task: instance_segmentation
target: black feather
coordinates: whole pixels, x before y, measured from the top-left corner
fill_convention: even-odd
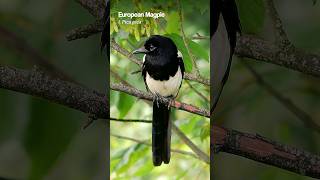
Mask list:
[[[167,106],[167,105],[160,102],[155,101],[153,104],[153,112],[152,133],[152,143],[153,159],[153,163],[156,167],[157,166],[161,165],[162,161],[167,164],[169,163],[170,159],[170,155],[171,133],[171,126],[169,125],[170,121],[169,118],[170,114],[170,110]]]

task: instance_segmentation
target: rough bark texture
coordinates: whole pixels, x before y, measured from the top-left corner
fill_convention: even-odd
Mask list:
[[[236,49],[236,53],[238,56],[251,58],[257,60],[279,65],[287,68],[295,70],[300,72],[318,77],[320,77],[320,56],[314,54],[308,53],[293,47],[292,45],[287,48],[281,48],[278,46],[257,38],[249,36],[243,36],[238,39],[238,44]]]
[[[93,90],[88,89],[76,84],[49,77],[39,70],[35,69],[32,71],[21,70],[19,69],[0,66],[0,88],[6,89],[27,94],[45,99],[84,112],[97,117],[106,119],[109,118],[109,111],[108,100],[103,93],[101,94]]]
[[[216,152],[224,152],[233,154],[241,156],[249,159],[267,164],[281,168],[290,171],[303,175],[312,177],[316,178],[320,178],[320,157],[312,154],[303,150],[300,150],[296,148],[287,146],[267,139],[259,135],[253,135],[233,130],[226,129],[218,126],[213,126],[212,131],[211,147],[213,148],[212,150]]]

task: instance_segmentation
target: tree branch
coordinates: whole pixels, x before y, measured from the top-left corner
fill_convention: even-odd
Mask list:
[[[111,134],[111,136],[121,139],[128,140],[141,144],[144,144],[148,146],[151,146],[151,144],[146,141],[139,140],[129,137],[119,135]],[[190,156],[194,158],[198,159],[200,158],[193,153],[186,151],[179,150],[175,149],[171,149],[172,152],[184,155]]]
[[[281,168],[299,174],[316,178],[320,178],[320,157],[312,154],[306,151],[284,145],[267,139],[261,136],[257,135],[253,135],[233,130],[231,130],[216,126],[213,126],[211,134],[211,141],[213,149],[211,149],[211,152],[224,152],[233,154],[266,164]]]
[[[264,88],[275,98],[292,113],[300,120],[309,128],[319,133],[320,133],[320,125],[317,124],[315,120],[313,120],[311,116],[309,116],[306,112],[301,109],[291,101],[291,100],[284,96],[279,92],[275,89],[262,78],[249,64],[242,60],[241,60],[250,73],[253,75],[259,85]]]
[[[69,41],[75,40],[77,39],[86,38],[94,34],[102,32],[103,28],[103,22],[100,20],[98,20],[94,22],[94,23],[86,25],[82,27],[79,27],[72,30],[66,34],[66,39]]]
[[[200,159],[207,163],[208,164],[210,164],[210,157],[194,144],[174,123],[172,123],[172,128],[173,130],[186,145],[194,152],[195,152],[195,153],[199,158]]]
[[[85,88],[73,83],[52,78],[37,69],[33,69],[32,71],[28,71],[19,69],[0,66],[0,88],[6,89],[27,94],[45,99],[83,112],[100,118],[109,119],[109,111],[108,100],[105,95],[97,92],[93,90]]]
[[[111,83],[110,89],[118,91],[123,92],[132,96],[138,97],[139,99],[143,99],[151,101],[153,101],[154,97],[151,93],[147,93],[131,87],[125,85],[120,83],[114,84],[116,83]],[[170,106],[175,108],[189,112],[195,114],[209,118],[209,113],[207,110],[203,109],[187,104],[176,101],[171,101],[168,99],[164,98],[162,99],[163,103],[164,103],[168,105],[170,102]]]
[[[113,118],[109,118],[109,120],[119,122],[132,122],[147,123],[152,123],[152,121],[151,120],[147,120],[135,119],[123,119]]]
[[[317,77],[320,77],[320,56],[300,50],[296,48],[290,48],[290,50],[283,52],[281,48],[276,45],[253,36],[242,36],[237,40],[236,54],[241,57],[245,57],[274,64],[291,69],[297,71],[310,75]]]
[[[200,73],[198,68],[197,65],[195,58],[192,53],[187,42],[186,36],[184,31],[183,24],[183,16],[180,0],[177,0],[178,10],[179,17],[180,21],[180,29],[183,41],[189,55],[193,65],[192,75],[193,74],[197,75],[195,76],[200,76]]]

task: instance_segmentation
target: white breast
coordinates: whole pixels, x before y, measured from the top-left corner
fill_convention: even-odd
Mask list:
[[[147,71],[146,76],[146,83],[148,87],[149,90],[154,94],[158,94],[164,97],[166,97],[171,96],[176,97],[178,93],[182,79],[182,74],[180,68],[179,66],[177,72],[173,77],[171,76],[170,75],[169,80],[159,81],[161,80],[154,80],[148,73]]]

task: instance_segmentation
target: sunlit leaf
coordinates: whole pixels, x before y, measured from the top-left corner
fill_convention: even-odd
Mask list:
[[[175,34],[179,34],[180,30],[179,25],[180,21],[179,23],[179,16],[177,12],[173,12],[166,16],[167,25],[166,28],[166,32],[170,34],[175,33]]]

